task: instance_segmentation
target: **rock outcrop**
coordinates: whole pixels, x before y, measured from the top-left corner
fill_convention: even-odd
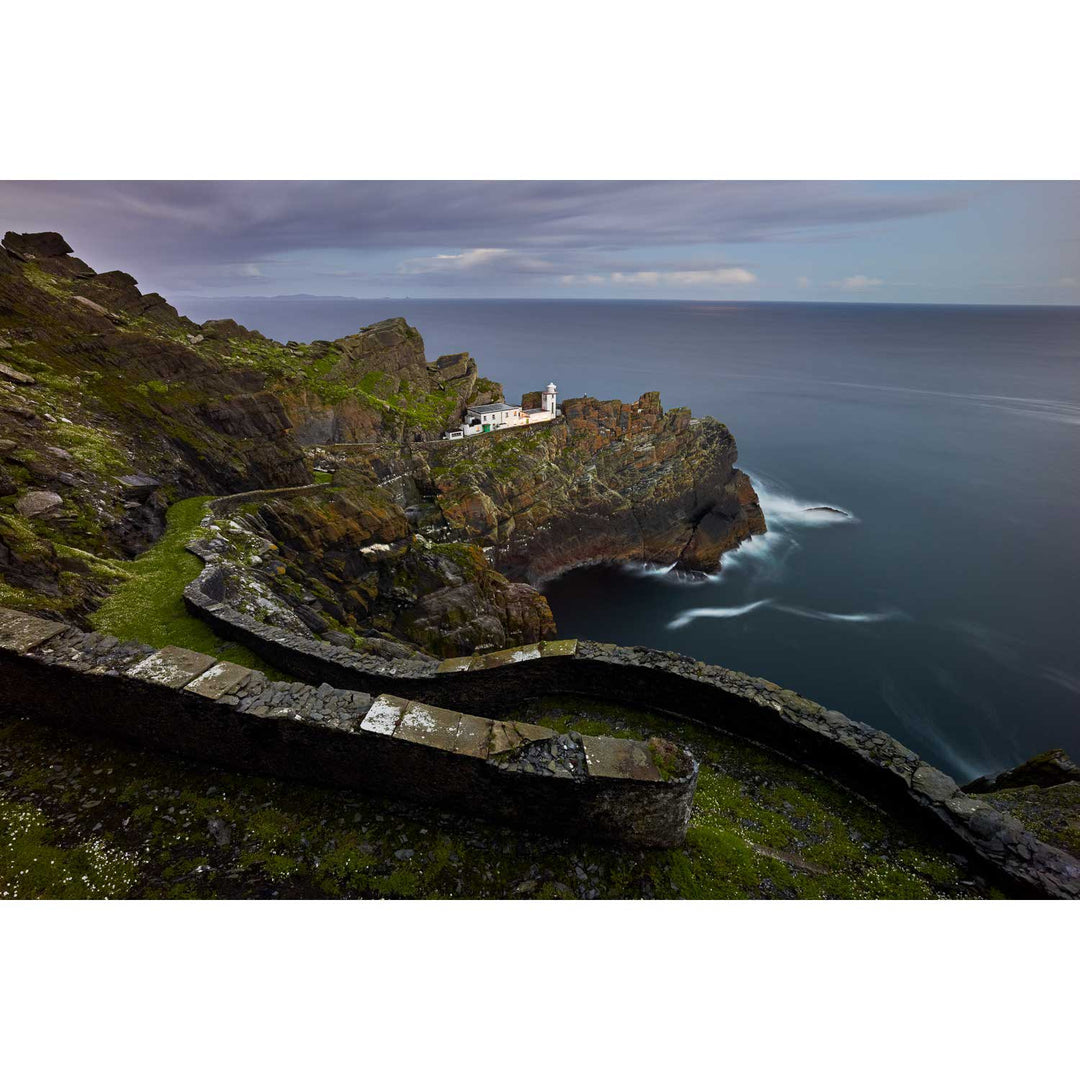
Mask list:
[[[555,625],[545,598],[530,587],[511,582],[491,567],[478,548],[466,544],[432,543],[414,534],[403,510],[378,486],[356,486],[265,500],[224,525],[214,548],[225,573],[225,589],[240,609],[280,627],[337,641],[345,630],[345,644],[384,656],[407,656],[417,649],[426,655],[446,656],[554,637]]]
[[[1080,767],[1059,747],[1038,755],[1013,768],[994,775],[980,777],[964,786],[963,790],[1002,812],[1013,815],[1042,841],[1080,858]]]
[[[710,418],[693,420],[688,409],[664,410],[655,391],[632,403],[581,398],[565,401],[561,420],[527,430],[513,429],[461,442],[354,454],[340,477],[347,482],[386,484],[427,537],[479,544],[497,569],[513,579],[536,583],[574,566],[592,562],[634,560],[671,564],[693,571],[715,571],[721,555],[767,527],[749,478],[735,467],[737,448],[726,426]]]
[[[1011,769],[995,774],[980,777],[963,786],[963,790],[971,794],[982,794],[1016,788],[1037,787],[1047,788],[1070,782],[1080,782],[1080,768],[1062,748],[1055,748],[1036,756]]]
[[[294,346],[304,370],[282,379],[278,387],[299,441],[306,445],[339,443],[408,442],[439,437],[444,429],[460,418],[467,404],[487,402],[502,394],[498,385],[478,378],[476,362],[466,353],[443,356],[428,364],[421,335],[403,319],[394,317],[332,342],[314,342],[307,346]]]

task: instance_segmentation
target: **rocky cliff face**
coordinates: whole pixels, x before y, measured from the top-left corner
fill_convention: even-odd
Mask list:
[[[658,393],[647,393],[633,404],[584,398],[565,401],[561,420],[529,430],[517,429],[455,443],[403,449],[394,455],[379,451],[354,455],[351,463],[357,482],[379,482],[390,488],[424,535],[480,545],[496,568],[513,579],[535,583],[575,565],[600,561],[638,560],[676,565],[685,570],[712,571],[722,555],[752,534],[765,532],[765,521],[748,477],[736,468],[737,448],[727,427],[710,418],[693,420],[688,409],[663,410]]]
[[[279,390],[298,440],[305,445],[337,443],[398,442],[439,437],[446,428],[459,421],[466,405],[501,399],[501,386],[478,376],[476,362],[466,353],[443,356],[428,365],[421,335],[402,318],[385,321],[333,342],[315,342],[303,348],[305,364],[321,366],[316,378],[286,375],[279,381]]]
[[[140,293],[133,278],[119,271],[97,274],[55,233],[21,235],[7,233],[0,249],[0,572],[9,600],[20,603],[36,596],[42,606],[84,613],[109,584],[110,575],[97,558],[132,556],[161,534],[165,505],[179,495],[301,483],[310,475],[280,400],[265,389],[266,376],[257,370],[229,365],[210,347],[199,349],[200,328],[177,314],[159,295]]]
[[[556,628],[545,598],[528,586],[513,583],[494,570],[477,547],[458,543],[432,543],[415,534],[404,513],[385,491],[373,485],[355,485],[292,497],[272,498],[250,507],[222,527],[217,545],[225,555],[232,601],[250,615],[294,631],[308,631],[346,645],[392,657],[408,655],[413,648],[434,656],[451,656],[553,637]]]

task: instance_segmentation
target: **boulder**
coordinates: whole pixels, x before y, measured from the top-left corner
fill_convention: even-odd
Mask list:
[[[204,339],[215,340],[228,340],[263,341],[268,340],[258,331],[250,330],[232,319],[225,318],[205,321],[200,328]]]
[[[109,313],[107,309],[93,301],[85,297],[76,294],[72,299],[86,309],[99,316],[109,317]]]
[[[128,290],[136,288],[137,284],[137,280],[131,275],[125,272],[116,270],[97,275],[96,280],[96,284],[111,288],[116,288]]]
[[[460,353],[440,356],[433,364],[429,365],[429,371],[439,379],[444,382],[459,378],[464,378],[470,373],[471,359],[468,353]]]
[[[6,364],[0,363],[0,378],[22,385],[33,385],[37,382],[33,377],[10,367]]]
[[[15,505],[17,512],[26,517],[37,517],[51,513],[60,507],[63,501],[59,495],[50,491],[37,490],[29,492],[17,501]]]
[[[148,497],[162,484],[160,480],[140,474],[131,474],[118,477],[117,480],[123,489],[125,494],[134,499],[142,500]]]
[[[18,234],[9,230],[3,238],[3,246],[9,251],[24,258],[46,258],[64,256],[74,251],[59,233],[49,232]]]

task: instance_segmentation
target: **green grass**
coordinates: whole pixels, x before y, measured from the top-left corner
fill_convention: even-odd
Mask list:
[[[62,447],[70,452],[77,462],[100,475],[115,475],[130,471],[130,464],[124,455],[117,450],[115,441],[109,432],[76,424],[58,424],[55,433],[56,440]]]
[[[518,707],[508,716],[559,730],[637,739],[658,735],[689,748],[701,765],[686,842],[680,850],[641,856],[655,894],[703,899],[775,896],[798,898],[899,898],[928,899],[941,895],[963,895],[962,871],[946,852],[824,778],[751,745],[699,725],[622,706],[560,695],[538,699]]]
[[[0,899],[85,899],[119,897],[127,895],[136,877],[137,862],[131,854],[117,852],[98,837],[70,847],[56,846],[53,832],[44,814],[32,805],[0,799]]]
[[[91,616],[92,627],[122,639],[142,642],[159,648],[170,645],[191,649],[280,677],[280,673],[244,646],[222,639],[205,623],[187,611],[182,598],[183,589],[202,571],[202,560],[186,550],[186,545],[201,535],[201,523],[208,497],[196,497],[175,503],[168,511],[165,534],[155,545],[132,562],[124,564],[130,575]]]

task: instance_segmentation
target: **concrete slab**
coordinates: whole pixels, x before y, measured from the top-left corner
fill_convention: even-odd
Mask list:
[[[376,698],[360,725],[361,730],[381,735],[392,736],[409,703],[406,699],[384,694]]]
[[[436,670],[436,674],[443,674],[452,673],[469,670],[470,665],[473,658],[467,656],[449,658],[443,661]]]
[[[557,733],[553,730],[537,725],[521,722],[494,721],[492,727],[490,755],[495,755],[513,750],[526,743],[539,741],[554,737]]]
[[[541,648],[542,655],[545,657],[560,656],[572,656],[576,655],[577,647],[578,643],[577,639],[561,639],[563,640],[547,641],[542,643]]]
[[[208,699],[215,700],[235,690],[248,680],[253,673],[252,670],[230,662],[221,662],[216,664],[201,675],[197,677],[184,688],[186,692],[196,693]]]
[[[457,753],[473,757],[484,759],[488,756],[492,734],[492,720],[467,714],[463,714],[459,719],[456,742],[454,748]]]
[[[591,777],[662,782],[662,778],[647,744],[638,741],[596,736],[583,736],[582,741],[585,752],[588,772]]]
[[[495,668],[514,663],[541,658],[540,646],[536,644],[528,644],[473,657],[470,670],[477,670]]]
[[[0,649],[23,654],[39,646],[68,628],[66,624],[44,619],[11,609],[0,608]]]
[[[174,689],[179,689],[218,663],[214,657],[173,646],[167,646],[135,665],[127,674],[133,678]]]
[[[461,713],[432,706],[412,700],[408,705],[398,725],[393,733],[393,737],[447,751],[454,752]]]

